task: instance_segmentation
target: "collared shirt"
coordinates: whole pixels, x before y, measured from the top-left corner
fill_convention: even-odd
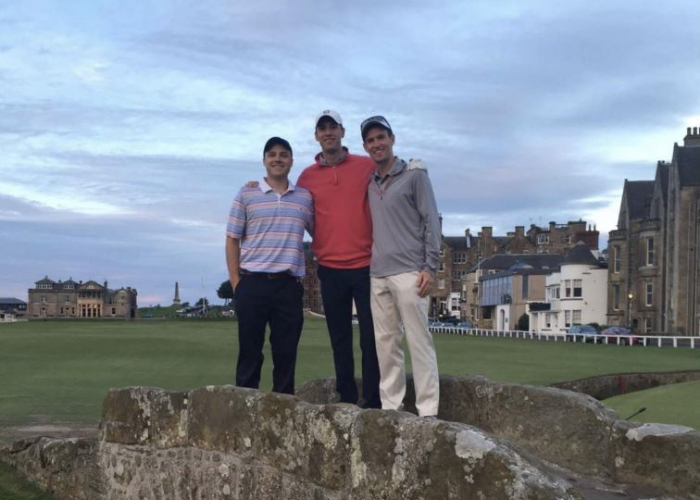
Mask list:
[[[311,193],[302,187],[296,187],[290,182],[287,190],[282,195],[274,191],[263,179],[257,188],[242,188],[233,201],[227,225],[227,236],[240,240],[240,268],[252,272],[288,272],[294,276],[301,277],[305,275],[305,261],[303,245],[303,238],[305,229],[311,234],[313,230],[313,205]]]
[[[368,190],[373,226],[373,242],[370,274],[374,277],[384,277],[414,271],[428,271],[435,275],[439,260],[440,231],[438,211],[431,183],[426,170],[422,168],[409,169],[403,160],[396,158],[394,163],[386,175],[381,176],[374,172]]]

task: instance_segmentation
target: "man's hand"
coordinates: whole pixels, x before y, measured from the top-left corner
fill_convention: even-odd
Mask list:
[[[246,188],[258,188],[259,186],[259,182],[257,181],[249,181],[243,186]]]
[[[432,290],[434,283],[434,278],[432,274],[428,271],[423,270],[419,273],[416,285],[418,288],[418,293],[420,297],[424,297],[428,295]]]
[[[237,286],[241,279],[240,273],[235,275],[231,275],[230,278],[230,282],[232,286],[232,290],[235,292]]]
[[[408,163],[407,170],[426,170],[427,172],[427,167],[422,159],[415,159],[411,158]]]

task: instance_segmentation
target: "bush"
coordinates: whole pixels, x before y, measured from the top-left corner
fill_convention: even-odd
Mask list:
[[[527,313],[523,313],[521,317],[519,319],[517,323],[517,330],[524,331],[529,331],[529,317]]]

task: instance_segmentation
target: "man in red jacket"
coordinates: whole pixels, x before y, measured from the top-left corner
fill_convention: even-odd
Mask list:
[[[345,131],[340,115],[332,110],[325,110],[317,116],[315,124],[315,137],[322,149],[315,162],[304,170],[296,184],[309,190],[313,195],[315,219],[312,250],[318,261],[318,273],[326,319],[332,345],[336,375],[336,387],[341,401],[356,404],[358,400],[358,390],[354,375],[352,307],[354,301],[358,317],[362,355],[362,391],[365,408],[381,408],[379,393],[379,371],[370,305],[370,282],[369,271],[372,243],[372,224],[368,201],[367,188],[375,165],[370,158],[351,154],[342,144]]]

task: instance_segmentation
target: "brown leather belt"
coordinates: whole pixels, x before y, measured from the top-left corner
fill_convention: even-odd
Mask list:
[[[288,272],[284,271],[284,272],[271,273],[259,272],[253,272],[242,269],[240,271],[241,276],[242,275],[256,277],[260,277],[270,279],[282,279],[286,278],[297,279]]]

